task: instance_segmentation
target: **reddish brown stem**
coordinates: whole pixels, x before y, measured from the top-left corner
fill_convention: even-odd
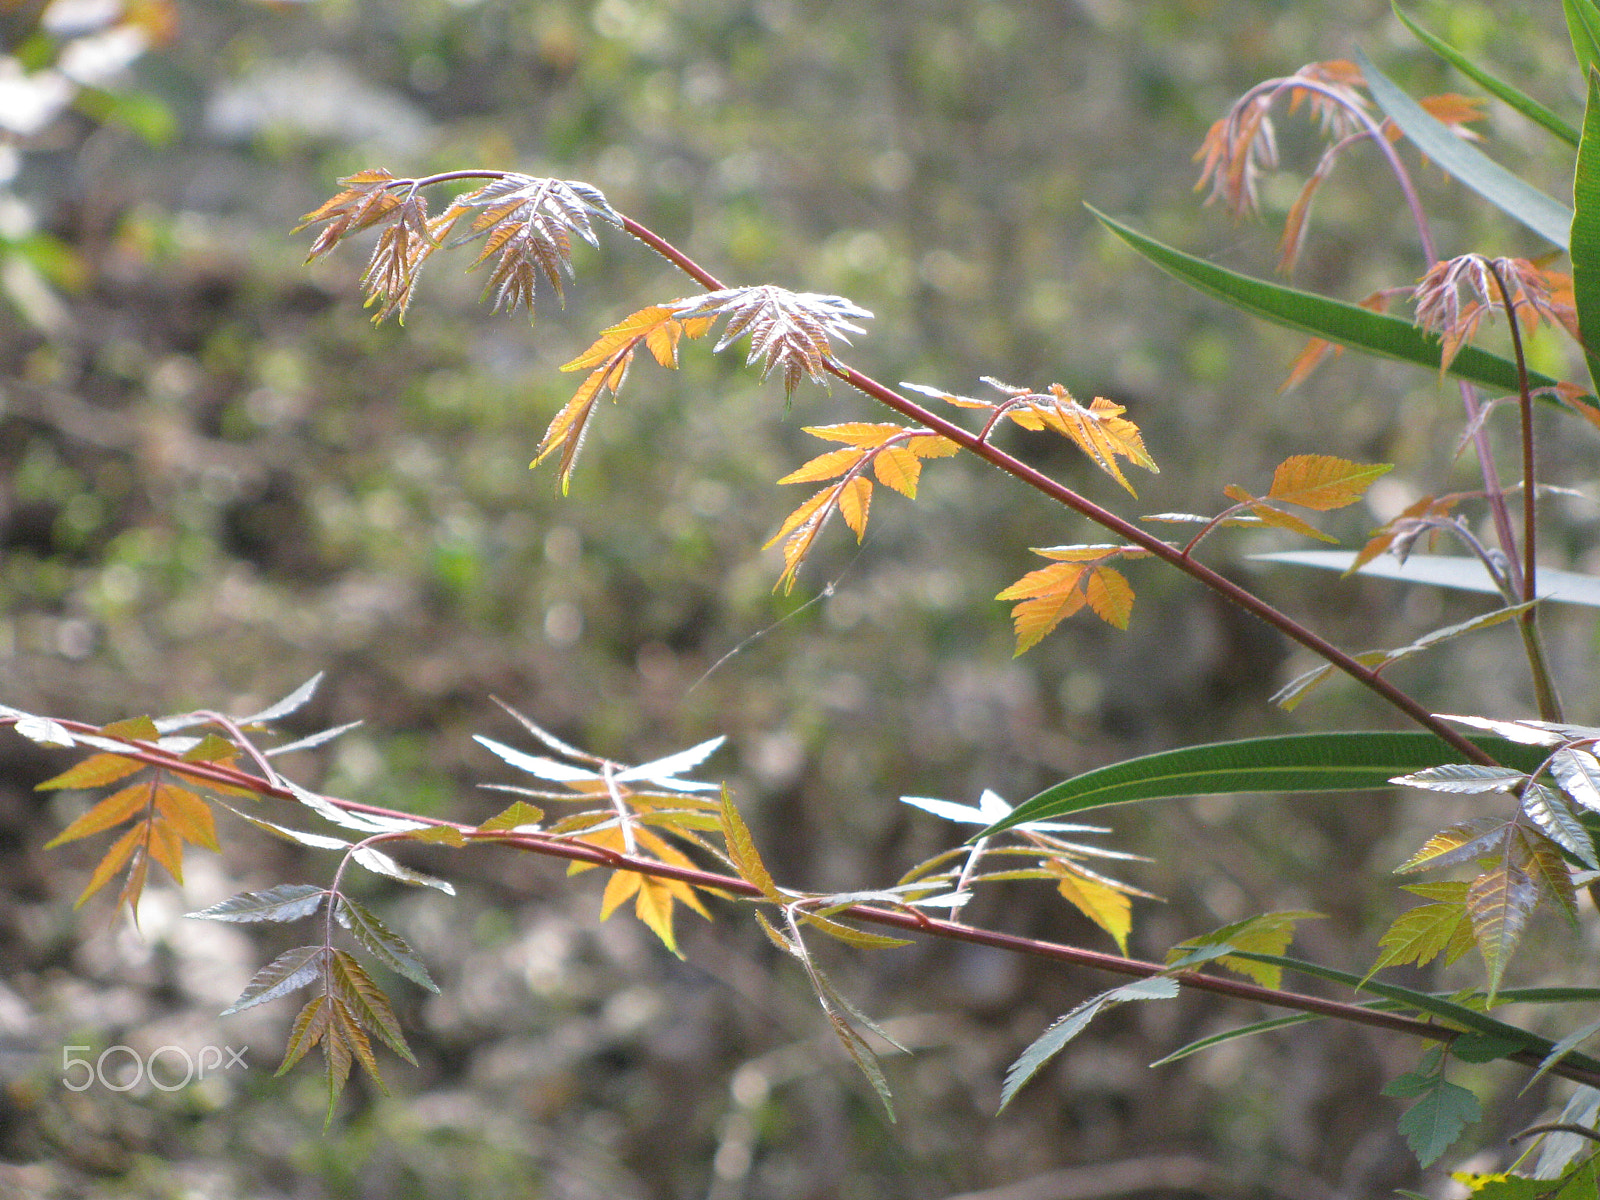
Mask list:
[[[584,842],[536,833],[483,832],[473,826],[330,797],[321,798],[349,811],[453,827],[468,841],[501,844],[528,852],[679,881],[700,888],[748,899],[763,899],[760,889],[740,878],[623,854]],[[1146,978],[1169,973],[1165,966],[1068,945],[981,929],[910,910],[857,903],[829,913],[887,927],[975,944],[1134,978]],[[1459,1032],[1413,1018],[1339,1001],[1181,970],[1172,976],[1182,987],[1445,1043],[1459,1037]],[[220,763],[191,763],[150,743],[110,738],[120,744],[116,753],[180,774],[284,800],[297,800],[289,789]],[[1550,1072],[1590,1086],[1600,1086],[1600,1072],[1559,1061]],[[94,725],[64,720],[56,722],[70,732],[104,737]],[[1532,1068],[1543,1064],[1536,1051],[1520,1051],[1505,1057]],[[0,726],[15,724],[17,718],[0,716]],[[404,840],[398,832],[380,840]]]
[[[1091,501],[955,423],[940,416],[850,366],[829,357],[823,365],[832,374],[891,409],[954,441],[980,458],[1180,570],[1323,658],[1452,746],[1471,762],[1495,766],[1493,757],[1429,711],[1409,695],[1313,631],[1179,549]],[[665,239],[630,218],[623,217],[625,229],[709,290],[721,290],[724,284]]]

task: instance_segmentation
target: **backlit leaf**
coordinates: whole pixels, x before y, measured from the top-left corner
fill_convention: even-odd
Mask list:
[[[849,470],[862,460],[864,450],[848,446],[821,454],[779,479],[779,484],[821,481],[834,478]]]
[[[873,485],[866,477],[857,475],[842,485],[838,497],[838,508],[847,525],[856,533],[859,542],[864,536],[872,495]]]
[[[1502,851],[1496,864],[1469,884],[1466,908],[1473,924],[1475,939],[1487,969],[1489,995],[1492,1000],[1512,955],[1538,902],[1540,890],[1528,872],[1514,860],[1518,857],[1508,848]]]
[[[69,768],[60,774],[37,785],[35,790],[72,789],[88,789],[107,785],[142,769],[147,765],[141,761],[110,753],[97,753]]]
[[[142,822],[125,831],[108,849],[97,865],[89,881],[74,903],[74,908],[80,907],[114,875],[134,854],[135,848],[142,845],[146,826]],[[141,848],[138,857],[144,856]]]
[[[221,852],[216,839],[214,818],[209,804],[193,792],[169,783],[161,783],[156,790],[155,804],[162,819],[184,840],[214,852]]]
[[[1433,901],[1400,913],[1378,941],[1382,951],[1368,974],[1393,966],[1409,964],[1425,965],[1441,955],[1447,965],[1455,962],[1474,945],[1473,930],[1466,909],[1467,882],[1463,881],[1444,881],[1430,886],[1438,890]]]
[[[1349,505],[1360,499],[1372,482],[1392,469],[1392,464],[1361,464],[1335,457],[1319,455],[1298,455],[1286,459],[1276,470],[1267,497],[1319,511],[1328,511]]]
[[[1506,841],[1514,832],[1514,826],[1504,820],[1490,817],[1480,817],[1451,826],[1436,833],[1416,853],[1394,870],[1401,873],[1459,865],[1500,852]]]
[[[1280,956],[1294,938],[1296,923],[1308,919],[1322,919],[1324,914],[1306,911],[1281,911],[1260,914],[1181,942],[1168,951],[1167,963],[1176,963],[1185,951],[1224,946],[1230,950]],[[1282,968],[1230,954],[1217,958],[1218,963],[1255,981],[1265,987],[1274,988],[1281,986]]]
[[[535,806],[519,800],[481,824],[478,828],[480,832],[509,832],[525,826],[537,827],[545,815],[544,811]]]
[[[721,820],[728,854],[740,877],[757,888],[768,900],[781,901],[782,897],[761,858],[748,828],[732,801],[730,793],[724,787],[721,798]]]
[[[911,498],[915,498],[922,460],[908,447],[890,446],[879,451],[873,458],[873,470],[879,482]]]
[[[1058,893],[1110,936],[1123,954],[1127,954],[1127,938],[1132,928],[1132,912],[1131,899],[1127,893],[1098,879],[1061,865],[1055,873]]]
[[[137,783],[122,789],[99,801],[86,812],[69,824],[64,830],[44,845],[47,849],[112,828],[148,806],[155,789],[151,783]]]

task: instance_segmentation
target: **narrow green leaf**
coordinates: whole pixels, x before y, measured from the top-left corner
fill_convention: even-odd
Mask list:
[[[1579,331],[1592,381],[1600,381],[1600,73],[1586,65],[1588,84],[1582,141],[1579,148],[1573,188],[1575,210],[1571,228],[1571,256],[1574,296]]]
[[[1481,1064],[1497,1060],[1524,1049],[1520,1039],[1497,1038],[1479,1034],[1464,1034],[1451,1043],[1450,1052],[1452,1057],[1464,1062]]]
[[[1361,567],[1356,575],[1429,585],[1499,596],[1502,592],[1478,559],[1464,556],[1412,554],[1402,563],[1389,556],[1380,557]],[[1539,599],[1546,603],[1565,603],[1600,607],[1600,577],[1541,567],[1538,573]],[[1355,552],[1310,550],[1251,554],[1251,560],[1305,566],[1348,573],[1355,562]]]
[[[1292,1016],[1268,1019],[1193,1041],[1149,1064],[1152,1068],[1165,1065],[1226,1042],[1278,1029],[1325,1019],[1320,1014],[1297,1014]]]
[[[1567,249],[1573,213],[1565,205],[1535,188],[1455,134],[1383,74],[1358,47],[1354,57],[1377,104],[1426,157],[1489,202],[1563,250]]]
[[[1290,329],[1368,353],[1438,371],[1441,359],[1439,338],[1422,332],[1405,320],[1318,295],[1234,272],[1173,248],[1144,235],[1087,205],[1103,225],[1156,265],[1188,285],[1255,316]],[[1454,358],[1446,372],[1500,394],[1515,394],[1519,389],[1515,362],[1472,346],[1464,346]],[[1530,388],[1554,388],[1558,380],[1530,371]]]
[[[1458,1140],[1467,1126],[1481,1120],[1481,1107],[1475,1095],[1468,1089],[1442,1080],[1401,1116],[1397,1127],[1421,1165],[1425,1167],[1433,1164]]]
[[[1562,0],[1564,12],[1575,56],[1583,75],[1588,76],[1600,57],[1600,12],[1591,0]]]
[[[1179,748],[1096,769],[1058,784],[1031,798],[977,837],[986,837],[1016,825],[1109,805],[1153,799],[1244,792],[1315,792],[1386,789],[1394,776],[1459,760],[1460,754],[1430,732],[1388,731],[1285,735]],[[1545,757],[1538,750],[1495,737],[1471,738],[1503,764],[1531,773]]]
[[[192,918],[238,923],[271,922],[289,922],[311,914],[319,908],[328,890],[318,886],[285,884],[260,892],[244,892],[203,910],[187,914]]]
[[[1277,964],[1310,976],[1349,986],[1396,1002],[1404,1008],[1441,1018],[1450,1027],[1457,1027],[1494,1037],[1518,1040],[1529,1051],[1542,1055],[1548,1053],[1553,1044],[1551,1040],[1492,1017],[1450,997],[1431,994],[1389,983],[1368,979],[1320,964],[1288,957],[1240,951],[1239,956]],[[1571,1054],[1568,1061],[1587,1070],[1600,1071],[1600,1061],[1583,1055]],[[1515,994],[1509,990],[1502,995],[1509,1002]]]
[[[1573,147],[1579,145],[1579,134],[1576,128],[1541,103],[1476,65],[1457,49],[1414,22],[1395,0],[1392,6],[1395,14],[1414,35],[1437,54],[1475,82],[1519,113]]]

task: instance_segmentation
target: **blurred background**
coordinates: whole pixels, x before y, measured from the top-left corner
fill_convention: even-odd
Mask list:
[[[1339,684],[1288,718],[1265,699],[1306,663],[1269,632],[1145,563],[1128,571],[1139,597],[1126,634],[1080,616],[1019,660],[999,590],[1039,563],[1026,548],[1085,539],[1082,524],[961,458],[930,463],[915,503],[881,491],[864,545],[830,527],[790,597],[772,594],[781,559],[760,548],[804,494],[772,483],[822,448],[801,426],[881,416],[844,388],[783,390],[695,342],[675,374],[640,361],[619,404],[603,404],[567,498],[532,450],[578,378],[557,371],[611,322],[693,286],[621,234],[578,248],[566,309],[545,294],[536,321],[488,313],[464,250],[434,259],[405,326],[371,327],[358,297],[364,239],[309,267],[293,226],[352,172],[507,168],[584,180],[727,280],[843,294],[877,314],[847,358],[874,376],[978,394],[982,375],[1126,403],[1163,473],[1135,478],[1136,503],[1064,447],[1018,437],[1006,443],[1121,512],[1215,511],[1227,482],[1261,491],[1282,456],[1312,451],[1401,464],[1362,510],[1324,522],[1348,544],[1421,493],[1473,485],[1454,453],[1459,403],[1427,373],[1342,359],[1287,396],[1276,392],[1301,342],[1190,295],[1098,229],[1084,201],[1206,257],[1267,276],[1281,218],[1320,148],[1299,117],[1280,121],[1287,175],[1266,181],[1266,222],[1237,225],[1194,195],[1192,154],[1209,126],[1250,83],[1362,47],[1417,94],[1460,88],[1376,0],[897,0],[53,0],[4,0],[0,67],[0,704],[93,722],[205,707],[246,714],[326,671],[295,732],[360,719],[362,727],[292,765],[304,785],[390,807],[480,821],[504,805],[479,783],[519,781],[469,735],[528,744],[494,696],[590,751],[635,763],[726,733],[700,777],[727,780],[780,883],[815,890],[879,886],[966,834],[896,797],[1023,798],[1074,772],[1187,741],[1393,721]],[[1186,1040],[1266,1015],[1196,997],[1111,1011],[996,1117],[1004,1067],[1052,1020],[1109,980],[949,944],[823,956],[837,986],[914,1050],[885,1062],[901,1119],[893,1126],[834,1040],[800,974],[735,907],[679,917],[680,963],[626,914],[598,922],[600,880],[512,854],[418,851],[406,860],[457,881],[455,899],[360,880],[365,895],[426,958],[441,995],[384,976],[420,1066],[381,1056],[390,1096],[356,1078],[327,1133],[318,1063],[275,1077],[293,1001],[218,1020],[255,968],[303,937],[180,919],[241,889],[329,879],[330,860],[223,822],[224,855],[191,854],[183,887],[152,887],[137,935],[101,896],[73,910],[103,841],[40,849],[90,798],[32,789],[68,762],[6,733],[0,743],[0,1196],[720,1198],[1356,1197],[1423,1185],[1378,1088],[1415,1062],[1417,1046],[1314,1024],[1147,1070]],[[1122,875],[1166,900],[1136,906],[1136,956],[1262,909],[1317,909],[1296,952],[1360,971],[1404,898],[1387,873],[1453,809],[1386,794],[1318,799],[1248,797],[1110,811],[1108,845],[1153,856]],[[1391,182],[1358,153],[1323,190],[1297,283],[1353,300],[1424,270]],[[1482,609],[1469,599],[1252,566],[1245,555],[1280,542],[1216,538],[1211,559],[1355,650],[1393,644]],[[1461,3],[1422,6],[1424,22],[1575,120],[1582,100],[1558,6]],[[248,1046],[248,1065],[173,1092],[63,1087],[62,1047]],[[1528,714],[1507,633],[1410,667],[1402,681],[1448,710]],[[1538,248],[1443,179],[1422,171],[1444,253],[1526,254]],[[978,897],[973,922],[1111,948],[1043,884]],[[1494,153],[1557,195],[1570,190],[1570,158],[1500,109],[1480,124]],[[1565,1094],[1486,1067],[1458,1074],[1507,1105],[1474,1138],[1492,1148]],[[1573,720],[1591,720],[1592,620],[1552,620]],[[1590,570],[1597,511],[1576,497],[1551,516],[1551,562]],[[1512,972],[1541,979],[1595,944],[1547,921]],[[1594,437],[1552,425],[1551,479],[1590,483]],[[1534,352],[1559,373],[1562,349],[1546,337]],[[1429,985],[1473,983],[1473,960]]]

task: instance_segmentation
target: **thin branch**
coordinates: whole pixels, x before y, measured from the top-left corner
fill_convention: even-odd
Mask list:
[[[474,825],[418,815],[332,797],[322,799],[348,811],[454,827],[469,843],[500,844],[523,851],[682,882],[705,890],[748,899],[763,899],[760,889],[741,878],[627,855],[581,841],[539,833],[482,832]],[[1170,974],[1167,966],[1068,945],[988,930],[928,916],[920,911],[853,903],[832,911],[831,915],[1137,978],[1146,978]],[[1453,1041],[1461,1032],[1421,1020],[1348,1003],[1183,970],[1171,975],[1182,987],[1445,1043]],[[115,751],[130,758],[223,785],[298,803],[294,792],[241,770],[212,763],[190,763],[152,744],[124,739],[107,739],[125,743],[127,749]],[[1591,1086],[1600,1086],[1600,1071],[1558,1060],[1549,1072]],[[1504,1057],[1535,1069],[1543,1065],[1544,1055],[1525,1049]],[[104,737],[94,725],[64,720],[56,722],[68,731]],[[0,717],[0,727],[16,723],[18,717]],[[405,840],[403,835],[382,835],[385,841]]]
[[[1520,326],[1509,285],[1495,261],[1484,259],[1484,265],[1498,286],[1507,317],[1517,369],[1523,475],[1523,505],[1524,525],[1522,545],[1521,592],[1524,604],[1536,600],[1537,488],[1537,464],[1531,393]],[[1537,607],[1529,609],[1517,619],[1529,661],[1541,720],[1557,722],[1561,720],[1561,705],[1550,672],[1537,626]]]

